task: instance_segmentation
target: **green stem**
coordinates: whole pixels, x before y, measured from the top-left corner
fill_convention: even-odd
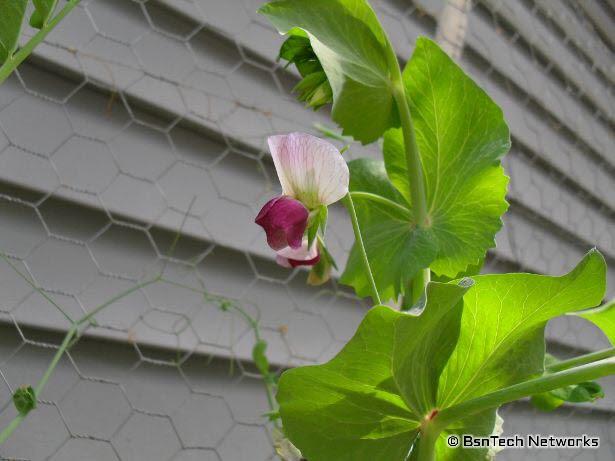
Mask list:
[[[428,227],[429,223],[424,178],[424,174],[419,151],[417,144],[410,110],[398,62],[394,53],[391,49],[389,60],[394,62],[391,63],[393,69],[392,82],[392,92],[399,112],[406,156],[407,171],[412,205],[416,221],[418,227]]]
[[[158,281],[159,277],[138,284],[120,293],[109,300],[98,306],[89,313],[81,318],[75,323],[79,326],[90,321],[92,318],[102,310],[118,301],[127,296],[141,289]]]
[[[26,414],[18,414],[0,434],[0,444],[1,446],[19,426],[27,416]]]
[[[372,295],[373,299],[377,304],[381,304],[381,300],[377,288],[367,255],[362,237],[356,213],[350,192],[343,199],[349,212],[352,223],[355,239],[362,257],[366,273],[372,289]]]
[[[408,310],[414,306],[420,299],[425,292],[425,286],[429,283],[431,276],[431,272],[429,268],[425,268],[420,271],[408,284],[411,296],[404,296],[403,302],[401,308],[403,310]]]
[[[418,456],[417,461],[435,461],[435,446],[440,432],[437,428],[430,424],[426,424],[422,430],[420,436],[418,447]]]
[[[409,209],[404,206],[393,201],[385,197],[375,194],[367,192],[358,191],[354,191],[349,194],[354,198],[370,200],[384,205],[401,213],[405,218],[410,219],[411,217],[411,213]]]
[[[417,143],[409,105],[398,60],[392,45],[388,43],[386,56],[391,70],[392,94],[399,112],[406,156],[406,161],[411,200],[416,226],[425,228],[430,226],[425,187],[424,172]],[[406,309],[415,304],[424,292],[426,287],[430,280],[430,268],[426,268],[411,281],[410,288],[412,292],[411,299],[402,301],[402,306]]]
[[[0,84],[2,84],[19,65],[31,54],[35,47],[39,45],[54,28],[76,7],[80,0],[69,0],[63,8],[58,13],[55,17],[45,24],[43,28],[36,33],[32,38],[0,67]]]
[[[561,361],[546,368],[546,373],[552,373],[565,370],[574,367],[590,363],[615,356],[615,347],[614,347],[590,353],[567,360]]]
[[[227,298],[220,296],[209,295],[203,290],[196,288],[177,282],[163,278],[158,279],[161,283],[165,283],[198,293],[216,300],[217,301],[230,301],[230,308],[236,311],[243,318],[253,331],[256,343],[261,340],[260,330],[257,320],[247,313],[244,309]],[[269,376],[261,372],[261,377],[264,383],[268,405],[271,411],[277,411],[277,407],[275,403],[274,394],[274,385]],[[273,425],[279,428],[280,426],[278,422],[274,420]]]
[[[57,351],[48,367],[43,376],[36,387],[35,392],[35,396],[38,398],[52,374],[60,360],[68,348],[71,341],[77,332],[77,325],[73,325],[68,331],[64,338],[64,339]]]
[[[501,389],[486,395],[466,401],[457,405],[441,410],[433,422],[441,431],[460,419],[479,413],[528,396],[538,394],[581,382],[588,381],[615,374],[615,357],[606,359],[549,374]]]
[[[99,312],[106,307],[129,295],[137,290],[157,281],[157,278],[152,280],[139,284],[117,295],[110,300],[98,306],[85,316],[73,323],[71,327],[67,332],[61,344],[44,374],[38,383],[35,389],[35,395],[37,399],[42,393],[47,383],[61,359],[71,345],[71,341],[77,334],[80,326],[88,322]],[[18,414],[11,422],[0,434],[0,444],[1,446],[27,416],[26,414]]]
[[[61,306],[57,303],[48,295],[43,291],[37,287],[35,283],[19,270],[5,254],[0,253],[0,257],[6,262],[17,275],[25,281],[28,285],[34,289],[46,300],[52,305],[57,308],[70,323],[73,323],[73,319],[67,314]]]

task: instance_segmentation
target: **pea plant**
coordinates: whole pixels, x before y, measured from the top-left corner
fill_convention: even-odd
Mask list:
[[[502,421],[497,412],[502,404],[528,397],[538,407],[547,411],[567,402],[591,401],[603,395],[594,379],[615,374],[615,348],[561,361],[545,353],[545,326],[550,319],[562,315],[579,316],[596,324],[615,345],[615,303],[596,308],[604,298],[606,265],[599,251],[591,249],[570,273],[557,277],[525,273],[478,275],[508,206],[505,198],[508,180],[500,161],[510,148],[510,134],[501,109],[435,42],[421,36],[403,70],[387,36],[366,0],[280,0],[265,4],[260,10],[285,38],[279,57],[294,65],[302,78],[295,88],[298,98],[314,109],[331,104],[331,118],[342,128],[342,135],[366,144],[382,140],[383,161],[365,158],[346,162],[332,143],[299,132],[269,138],[269,145],[283,193],[265,205],[255,220],[265,229],[270,247],[276,251],[278,263],[286,267],[311,266],[309,283],[324,282],[335,263],[326,249],[327,207],[341,198],[352,220],[355,242],[340,280],[362,297],[371,297],[374,305],[344,348],[327,364],[289,369],[279,378],[277,396],[285,443],[277,443],[280,456],[288,460],[476,460],[494,457],[494,450],[449,447],[446,438],[457,433],[484,436],[501,433]]]
[[[0,84],[6,80],[10,75],[32,52],[59,23],[79,4],[80,0],[69,0],[55,13],[58,6],[58,0],[32,0],[32,11],[29,17],[29,25],[38,31],[22,48],[18,47],[23,23],[28,9],[29,0],[0,0]]]

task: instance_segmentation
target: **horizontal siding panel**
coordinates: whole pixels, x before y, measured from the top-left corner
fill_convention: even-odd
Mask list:
[[[613,55],[607,47],[602,43],[598,37],[589,30],[572,10],[567,2],[560,0],[534,0],[534,2],[539,9],[565,32],[570,41],[584,53],[596,67],[613,83],[615,83],[615,68],[612,64],[613,60]]]
[[[542,19],[521,2],[509,2],[498,0],[483,0],[482,2],[488,9],[490,14],[494,14],[493,21],[496,25],[500,23],[504,26],[509,23],[520,36],[512,46],[517,46],[518,40],[526,42],[539,57],[549,62],[549,76],[553,78],[553,69],[557,70],[562,73],[566,83],[571,82],[578,88],[578,93],[590,99],[592,104],[599,109],[604,118],[613,122],[615,102],[610,82],[606,81],[593,71],[590,65],[584,63],[579,60],[578,52],[574,52],[553,29],[548,27]]]
[[[544,107],[557,119],[578,136],[599,156],[606,160],[611,167],[615,167],[615,153],[609,148],[615,141],[613,133],[595,118],[594,114],[563,88],[561,88],[553,78],[545,75],[537,68],[531,57],[520,51],[516,46],[512,46],[502,35],[497,34],[492,26],[473,9],[470,13],[466,43],[481,54],[492,66],[526,92],[536,101]]]

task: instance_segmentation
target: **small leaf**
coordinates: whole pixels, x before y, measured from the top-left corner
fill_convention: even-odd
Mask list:
[[[312,48],[308,37],[299,35],[290,35],[281,46],[279,53],[279,58],[288,61],[288,64],[295,64],[317,60],[314,52]]]
[[[542,411],[551,411],[561,406],[566,402],[577,403],[591,402],[604,397],[604,393],[599,383],[593,382],[584,382],[574,385],[568,386],[548,392],[535,395],[531,397],[531,404]]]
[[[577,315],[595,324],[599,328],[600,328],[609,340],[612,345],[615,346],[615,300],[614,300],[600,307],[593,309],[574,313],[573,315]]]
[[[16,408],[18,412],[22,415],[26,415],[32,410],[36,407],[37,401],[34,389],[30,386],[22,386],[16,390],[13,396],[13,401]]]
[[[266,355],[267,343],[261,339],[256,342],[253,348],[252,355],[255,365],[259,371],[263,376],[269,376],[269,363]]]
[[[390,46],[374,12],[365,0],[281,0],[269,2],[259,9],[282,34],[291,33],[298,28],[304,31],[325,73],[333,95],[332,118],[343,128],[343,132],[366,144],[377,140],[385,130],[398,124],[398,116],[391,89],[390,71],[387,56],[391,53]],[[283,52],[295,56],[301,53],[294,42]],[[322,101],[322,94],[313,93],[314,102]]]
[[[27,0],[0,0],[0,66],[12,56],[17,46],[19,38],[24,15],[26,10]]]
[[[33,2],[35,9],[30,18],[29,22],[31,26],[38,29],[42,29],[44,27],[56,8],[57,2],[59,0],[33,0]]]

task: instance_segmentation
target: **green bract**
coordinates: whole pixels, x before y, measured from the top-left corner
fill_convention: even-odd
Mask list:
[[[11,57],[17,46],[22,23],[27,3],[27,0],[0,0],[0,65],[4,63],[7,59]]]
[[[401,293],[403,286],[420,270],[428,266],[438,275],[453,278],[481,260],[487,249],[495,245],[494,235],[502,227],[501,216],[508,207],[505,197],[508,180],[500,164],[500,158],[510,149],[510,135],[501,110],[433,41],[420,37],[413,55],[403,72],[403,76],[422,162],[430,226],[422,228],[416,226],[413,219],[403,218],[384,209],[375,211],[373,206],[359,215],[367,251],[382,298],[389,299]],[[379,166],[378,183],[354,183],[352,191],[365,191],[381,194],[383,188],[390,189],[389,181],[400,193],[388,197],[412,210],[406,158],[401,129],[392,129],[386,132],[384,140],[384,161],[387,177]],[[355,247],[342,278],[342,282],[352,285],[360,296],[369,295],[367,282]],[[367,203],[361,209],[368,209]]]
[[[381,137],[384,131],[396,124],[397,114],[391,88],[391,48],[374,12],[365,0],[282,0],[268,3],[258,10],[267,17],[281,33],[285,34],[297,27],[307,33],[312,47],[325,72],[333,92],[333,104],[332,117],[343,128],[343,132],[364,143],[372,142]]]
[[[420,446],[419,430],[426,418],[438,422],[438,412],[542,375],[544,371],[545,353],[544,327],[550,318],[596,305],[601,301],[605,288],[605,263],[598,251],[590,251],[572,272],[560,277],[524,274],[487,275],[445,283],[432,282],[427,287],[425,304],[420,315],[398,312],[382,305],[369,311],[354,336],[336,357],[326,364],[289,370],[281,376],[277,398],[286,434],[309,461],[403,460],[410,451],[414,454]],[[497,430],[496,408],[487,407],[446,424],[436,442],[436,460],[477,460],[486,458],[486,450],[451,449],[444,443],[449,433],[471,433],[477,435],[488,435]]]
[[[19,388],[14,392],[13,397],[13,402],[18,412],[22,415],[26,415],[35,408],[37,403],[36,394],[34,390],[31,386],[24,386]]]
[[[40,29],[43,28],[53,13],[56,7],[58,0],[33,0],[33,2],[35,9],[30,18],[29,22],[32,27]]]

